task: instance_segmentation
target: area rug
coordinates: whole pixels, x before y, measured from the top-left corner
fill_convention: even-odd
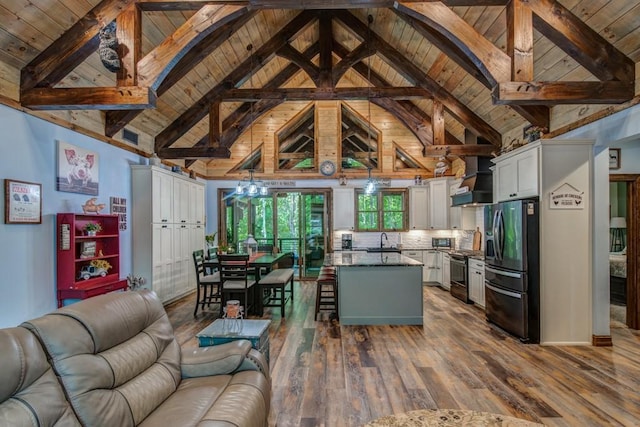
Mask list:
[[[429,409],[427,410],[418,410],[405,413],[392,415],[383,417],[369,423],[364,427],[436,427],[459,426],[522,427],[539,427],[545,425],[509,416],[475,411],[451,409]]]

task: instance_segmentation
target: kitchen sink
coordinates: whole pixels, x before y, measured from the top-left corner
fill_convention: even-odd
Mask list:
[[[370,247],[372,248],[367,248],[366,251],[370,253],[380,253],[385,252],[398,253],[402,252],[397,248],[385,247],[382,248],[378,247]]]

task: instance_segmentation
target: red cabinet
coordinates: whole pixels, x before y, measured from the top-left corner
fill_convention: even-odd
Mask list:
[[[83,299],[117,290],[128,289],[127,279],[120,279],[120,255],[118,221],[118,215],[75,214],[71,213],[58,213],[57,218],[57,289],[58,307],[62,306],[65,299]],[[89,235],[85,228],[88,223],[99,224],[101,230],[94,235]]]

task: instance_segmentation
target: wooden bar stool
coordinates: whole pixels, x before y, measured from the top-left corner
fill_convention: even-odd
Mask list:
[[[328,311],[335,312],[336,319],[339,319],[338,293],[337,282],[337,276],[334,267],[327,267],[323,266],[317,279],[316,300],[315,315],[314,320],[317,320],[318,314],[322,311]]]

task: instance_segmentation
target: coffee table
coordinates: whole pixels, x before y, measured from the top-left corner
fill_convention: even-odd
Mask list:
[[[200,347],[212,346],[243,339],[251,342],[253,348],[264,354],[269,363],[269,339],[268,330],[271,320],[256,320],[252,319],[234,320],[227,320],[225,325],[225,319],[218,319],[197,334],[196,335]],[[234,328],[232,322],[241,322],[241,328]]]

